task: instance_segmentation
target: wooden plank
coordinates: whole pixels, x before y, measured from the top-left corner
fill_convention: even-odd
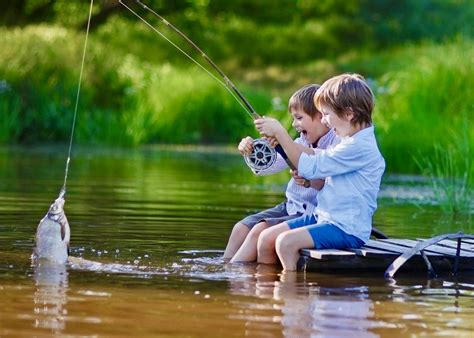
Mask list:
[[[353,256],[345,256],[346,258],[337,260],[315,259],[305,256],[299,263],[299,268],[308,271],[320,272],[325,271],[333,273],[337,271],[342,272],[357,273],[361,271],[366,271],[382,273],[390,265],[394,258],[369,258],[355,255]]]
[[[408,249],[409,248],[399,245],[385,242],[385,240],[369,240],[365,245],[364,247],[377,249],[396,253],[401,254],[405,253]],[[443,255],[435,253],[430,252],[426,252],[428,256],[443,256]]]
[[[466,244],[468,248],[472,250],[474,250],[474,242],[470,241],[470,242],[467,240],[462,240],[462,242],[463,244],[461,245],[466,246]]]
[[[302,256],[299,264],[299,268],[307,271],[322,272],[324,271],[333,273],[336,272],[342,272],[353,273],[363,271],[383,273],[387,268],[394,261],[394,257],[400,256],[392,252],[392,254],[396,256],[385,257],[381,256],[376,257],[358,256],[344,256],[344,258],[339,257],[337,260],[321,259],[316,259],[306,256]],[[426,267],[421,255],[417,255],[404,264],[402,271],[414,271],[422,274],[426,273]],[[433,256],[429,259],[437,272],[446,271],[451,271],[452,265],[446,257],[442,256]],[[460,270],[474,269],[474,266],[460,263]]]
[[[455,256],[456,254],[456,250],[451,248],[432,245],[423,250],[427,253],[429,252],[441,254],[447,256]],[[409,239],[391,239],[390,241],[391,243],[395,243],[410,249],[414,247],[421,242],[418,241]],[[474,259],[474,254],[467,252],[463,252],[463,256],[462,254],[461,257],[473,257]]]
[[[313,249],[305,249],[301,250],[301,260],[304,264],[299,265],[308,271],[355,271],[359,270],[372,271],[376,271],[383,270],[388,271],[387,267],[392,266],[394,262],[401,259],[401,255],[406,256],[409,252],[413,253],[413,248],[418,245],[424,240],[392,239],[386,240],[369,240],[365,246],[355,249],[338,250],[334,249],[319,250]],[[456,249],[457,241],[446,238],[442,240],[440,245],[433,244],[423,249],[436,271],[448,271],[452,270]],[[406,270],[423,272],[426,271],[426,265],[418,251],[414,256],[403,264],[402,270]],[[474,269],[474,253],[463,248],[459,263],[460,270],[470,270]],[[436,244],[436,237],[429,240]],[[440,240],[443,236],[438,236]],[[463,245],[469,245],[464,242]]]
[[[395,258],[401,254],[397,253],[391,252],[388,251],[362,247],[363,248],[350,248],[343,250],[326,250],[308,249],[304,249],[300,252],[305,256],[317,259],[325,259],[332,258],[330,259],[340,258],[355,255],[364,257],[383,258]]]
[[[468,243],[474,245],[474,240],[472,239],[462,239],[463,242]]]
[[[315,249],[302,249],[301,252],[303,255],[308,256],[312,258],[320,260],[321,259],[332,259],[347,258],[347,256],[353,256],[357,255],[353,252],[343,250],[331,249],[323,249],[319,250]]]
[[[448,256],[456,256],[456,249],[445,247],[432,245],[423,250],[427,253],[435,253]],[[409,239],[381,239],[380,242],[387,242],[392,244],[396,244],[404,247],[410,249],[414,247],[421,242]],[[474,258],[474,253],[467,252],[462,250],[461,257]]]
[[[397,253],[384,250],[372,249],[374,248],[361,247],[363,248],[356,248],[358,249],[352,248],[347,250],[355,253],[356,255],[364,257],[383,258],[394,258],[400,255]]]
[[[443,246],[441,247],[447,247],[457,249],[457,241],[451,240],[444,240],[439,242],[435,245]],[[463,240],[461,244],[461,249],[462,251],[466,251],[470,253],[474,253],[474,244],[465,243]],[[418,238],[417,237],[417,241],[423,241],[428,239]]]

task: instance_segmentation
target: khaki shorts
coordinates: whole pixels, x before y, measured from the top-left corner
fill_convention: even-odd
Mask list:
[[[297,213],[293,215],[288,215],[286,208],[286,202],[282,202],[274,207],[267,209],[252,215],[247,216],[243,220],[239,221],[247,226],[251,229],[257,224],[263,221],[265,221],[268,225],[272,226],[283,222],[292,219],[297,218],[302,216],[302,213]]]

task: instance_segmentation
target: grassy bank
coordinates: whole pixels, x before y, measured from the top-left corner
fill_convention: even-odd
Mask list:
[[[167,63],[154,64],[141,60],[130,54],[112,49],[92,37],[89,45],[84,74],[75,136],[78,143],[89,144],[109,144],[126,146],[160,142],[167,143],[217,143],[236,142],[244,134],[255,133],[250,117],[226,89],[197,67],[179,68]],[[0,120],[0,143],[66,142],[68,138],[72,120],[84,36],[60,27],[32,26],[22,29],[0,30],[0,44],[9,47],[0,50],[0,113],[7,118]],[[264,114],[272,110],[272,97],[259,89],[241,87],[243,91],[258,111]]]
[[[406,48],[392,55],[390,61],[398,63],[393,68],[374,80],[377,102],[374,118],[377,125],[379,140],[383,152],[387,155],[388,165],[398,172],[414,172],[416,165],[410,158],[434,155],[434,146],[438,144],[447,148],[451,144],[467,144],[472,150],[474,145],[474,125],[473,120],[474,97],[471,92],[474,87],[474,70],[473,66],[474,52],[473,43],[460,41],[441,46],[431,45]]]
[[[346,71],[362,73],[369,79],[376,93],[377,100],[375,118],[379,142],[390,172],[409,173],[422,171],[417,164],[424,158],[436,158],[435,143],[441,146],[463,142],[472,150],[474,143],[473,113],[474,98],[471,92],[474,87],[473,42],[459,39],[442,45],[430,43],[371,54],[352,53],[331,62],[319,61],[297,68],[288,67],[280,83],[258,81],[259,76],[249,72],[237,75],[247,83],[258,84],[258,88],[238,85],[260,113],[284,118],[289,125],[285,106],[289,93],[304,82],[320,81],[329,76]],[[108,45],[102,37],[91,36],[86,62],[75,139],[78,144],[108,144],[129,146],[154,143],[235,143],[244,135],[256,135],[249,116],[224,88],[194,65],[188,68],[167,63],[153,63]],[[31,26],[21,29],[0,29],[0,44],[9,47],[0,49],[0,143],[67,142],[69,135],[74,105],[84,36],[60,27],[44,26]],[[466,156],[458,152],[452,152],[454,158]],[[274,68],[268,67],[269,75]]]

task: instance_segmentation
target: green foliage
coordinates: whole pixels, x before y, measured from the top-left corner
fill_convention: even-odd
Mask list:
[[[268,1],[256,2],[243,1],[231,2],[190,1],[173,8],[163,2],[152,0],[151,5],[170,14],[170,20],[195,40],[199,46],[231,75],[273,90],[285,83],[284,98],[300,85],[324,79],[343,71],[358,72],[369,78],[376,92],[377,100],[375,119],[379,140],[390,172],[416,172],[420,169],[411,159],[415,156],[434,157],[433,143],[447,144],[452,134],[467,126],[469,145],[473,145],[472,125],[473,49],[471,25],[467,24],[472,16],[472,5],[465,0],[381,2],[351,1],[282,1],[284,9],[252,12],[245,9],[270,6]],[[195,66],[141,22],[120,12],[91,35],[81,93],[76,138],[78,142],[129,145],[158,142],[181,143],[233,143],[246,134],[256,135],[250,119],[227,91]],[[75,100],[84,35],[63,27],[42,25],[11,29],[0,28],[0,44],[7,47],[0,50],[0,80],[8,90],[1,91],[0,111],[3,119],[0,123],[0,143],[51,142],[65,142],[69,136]],[[63,20],[74,13],[84,13],[84,1],[29,1],[29,13],[36,13],[41,6],[54,3],[55,8],[63,8]],[[270,95],[254,88],[244,88],[244,92],[260,114],[274,114]],[[428,42],[395,47],[403,42],[430,38],[440,41],[454,35],[459,36],[444,44]],[[190,51],[180,38],[152,19],[152,23],[182,47]],[[94,10],[94,14],[99,14],[108,1],[103,0]],[[374,51],[368,47],[386,46],[393,43],[394,48]],[[423,11],[429,19],[419,24],[419,11]],[[280,117],[287,118],[284,107],[275,112]],[[447,16],[456,16],[460,20],[445,20]],[[291,64],[292,67],[275,67],[276,64]],[[249,67],[261,65],[259,73]],[[190,53],[205,64],[194,51]],[[260,80],[270,73],[267,82]]]
[[[24,29],[4,30],[0,31],[0,40],[2,44],[9,47],[0,51],[0,60],[9,60],[0,64],[0,76],[10,88],[7,95],[18,98],[21,102],[19,111],[20,121],[15,128],[20,131],[15,132],[19,142],[32,142],[45,141],[50,142],[67,140],[70,131],[76,95],[83,35],[78,35],[59,27],[31,26]],[[97,109],[107,107],[116,107],[120,105],[114,97],[116,93],[120,93],[125,86],[117,83],[115,70],[110,62],[100,54],[97,49],[92,48],[88,57],[94,60],[85,70],[81,103],[81,108]],[[111,96],[105,97],[104,92]]]
[[[10,143],[14,143],[18,142],[18,138],[21,128],[21,124],[20,113],[21,105],[20,98],[14,93],[11,92],[11,89],[6,81],[0,81],[0,110],[2,118],[0,120],[0,144]]]
[[[120,74],[131,82],[131,86],[127,92],[126,99],[127,104],[124,112],[128,133],[133,136],[135,144],[156,142],[167,143],[223,143],[236,141],[244,134],[248,134],[254,130],[250,117],[240,105],[232,97],[233,93],[229,94],[224,86],[220,85],[201,70],[197,68],[181,69],[174,68],[170,65],[156,66],[149,65],[145,67],[130,55],[125,61]],[[267,95],[254,90],[249,90],[248,98],[256,110],[265,113],[271,108],[270,99]]]
[[[473,37],[474,3],[470,0],[381,0],[377,1],[359,0],[245,0],[223,1],[193,0],[181,1],[142,0],[149,6],[178,26],[215,59],[220,62],[239,62],[239,66],[278,64],[282,65],[303,64],[322,57],[331,58],[351,51],[372,50],[397,46],[410,42],[429,40],[441,42],[456,36]],[[46,22],[70,28],[84,30],[86,25],[89,2],[82,0],[21,0],[15,1],[5,1],[0,4],[0,23],[12,26],[31,23]],[[138,25],[148,32],[148,36],[154,35],[149,29],[116,0],[95,0],[93,10],[92,29],[109,32],[108,36],[113,35],[113,40],[121,40],[126,44],[132,44],[135,52],[140,51],[139,57],[147,59],[149,40],[144,34],[137,34],[138,42],[128,39]],[[157,27],[161,26],[156,19],[131,0],[123,1]],[[166,56],[173,53],[166,48],[160,53]],[[153,42],[152,45],[162,46],[166,44]]]
[[[474,85],[474,69],[471,64],[474,54],[473,42],[461,40],[443,46],[428,44],[423,46],[406,48],[397,52],[392,52],[390,59],[401,63],[374,82],[377,100],[376,109],[374,116],[382,151],[386,156],[388,172],[417,172],[416,164],[410,160],[413,156],[434,156],[432,144],[462,143],[466,139],[472,149],[474,142],[473,114],[474,98],[471,92]],[[382,59],[387,62],[386,54]],[[464,137],[463,129],[467,131]]]
[[[242,135],[252,133],[254,129],[250,118],[226,90],[199,68],[179,69],[168,64],[156,65],[140,60],[130,54],[124,55],[93,39],[89,45],[82,85],[75,137],[78,142],[118,145],[136,145],[153,142],[186,143],[213,143],[236,142]],[[24,29],[4,30],[0,33],[0,43],[10,47],[0,51],[0,60],[12,60],[0,63],[0,78],[8,89],[0,94],[6,97],[0,105],[0,111],[5,118],[0,126],[0,142],[67,142],[70,133],[76,95],[81,53],[84,36],[59,27],[31,26]],[[271,110],[271,98],[265,93],[248,88],[245,92],[256,109],[263,114]]]
[[[423,174],[429,177],[435,196],[437,202],[445,212],[450,213],[471,212],[474,182],[474,173],[472,165],[472,153],[467,139],[462,143],[457,143],[458,137],[456,136],[456,142],[448,145],[443,145],[435,144],[434,149],[434,156],[426,157],[416,160]]]

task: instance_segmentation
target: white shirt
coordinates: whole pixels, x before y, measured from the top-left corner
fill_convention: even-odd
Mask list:
[[[372,217],[377,207],[377,196],[385,166],[385,162],[378,148],[374,133],[374,127],[370,126],[349,137],[340,138],[340,143],[325,150],[320,151],[313,155],[303,154],[299,157],[298,170],[300,175],[309,179],[325,178],[324,188],[317,194],[318,205],[315,211],[319,223],[330,223],[337,226],[347,233],[355,236],[366,242],[370,236],[372,224]]]
[[[306,188],[297,184],[293,178],[291,178],[287,185],[286,193],[285,194],[287,199],[286,206],[287,212],[289,215],[293,215],[299,212],[303,214],[306,213],[313,214],[317,203],[317,198],[318,190],[311,188]],[[260,176],[264,176],[276,173],[288,169],[289,167],[285,160],[280,154],[278,154],[274,164],[268,168],[257,173]],[[317,143],[317,149],[325,149],[335,141],[336,136],[333,130],[331,130],[320,138]],[[293,141],[295,142],[312,148],[312,145],[308,143],[304,136],[302,135]]]

